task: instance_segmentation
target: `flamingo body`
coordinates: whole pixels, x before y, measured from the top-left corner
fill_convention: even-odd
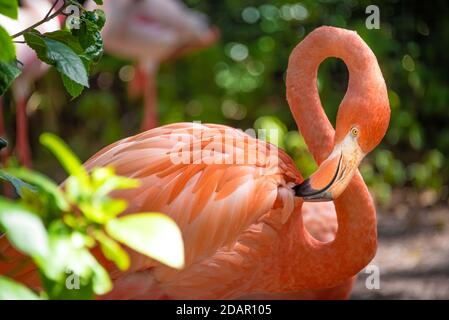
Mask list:
[[[131,268],[121,273],[95,251],[97,256],[109,271],[114,282],[114,290],[102,298],[143,299],[147,298],[204,299],[234,299],[252,297],[302,298],[348,298],[355,275],[374,257],[377,242],[375,206],[357,168],[362,158],[380,142],[388,127],[389,109],[386,87],[374,54],[356,33],[339,28],[321,27],[312,32],[292,51],[287,74],[287,97],[294,116],[310,150],[320,166],[310,178],[303,180],[293,161],[285,152],[270,144],[252,137],[241,131],[223,125],[178,123],[156,128],[119,141],[103,149],[85,163],[87,170],[102,166],[113,166],[118,174],[140,180],[141,184],[137,189],[114,191],[113,196],[128,200],[129,206],[124,214],[145,211],[163,212],[176,221],[182,233],[185,247],[185,268],[176,270],[130,250]],[[328,56],[340,57],[347,63],[350,74],[348,90],[340,106],[335,132],[321,107],[316,86],[316,74],[320,63]],[[19,280],[38,287],[38,277],[31,268],[16,275]],[[18,257],[2,238],[0,250],[13,261]],[[334,202],[336,218],[332,206],[304,206],[304,201],[324,201]],[[7,272],[14,264],[0,264],[0,272]]]
[[[272,275],[264,275],[263,263],[270,264],[281,248],[270,244],[282,240],[281,226],[288,220],[295,208],[302,205],[302,201],[295,199],[291,186],[302,179],[293,162],[282,150],[227,126],[207,124],[178,123],[157,128],[120,141],[100,151],[85,163],[87,169],[104,166],[113,166],[118,174],[139,179],[142,185],[137,189],[116,191],[114,197],[132,199],[125,214],[135,212],[164,212],[176,221],[183,235],[187,267],[180,272],[129,250],[133,264],[126,274],[119,273],[110,262],[103,261],[111,270],[115,289],[102,299],[220,299],[224,298],[291,299],[330,299],[345,298],[349,295],[352,284],[352,279],[335,288],[320,290],[305,290],[280,294],[246,294],[257,290],[257,285],[271,280]],[[330,203],[306,204],[302,212],[305,226],[319,241],[332,241],[337,229],[335,210]],[[199,151],[205,154],[204,161],[220,162],[232,153],[237,159],[254,147],[258,152],[256,164],[183,164],[173,165],[173,157],[180,149],[189,150],[201,143]],[[38,278],[26,268],[16,279],[38,286]],[[234,146],[236,142],[243,142],[237,151]],[[272,283],[277,289],[283,283]],[[244,279],[252,278],[250,283]]]

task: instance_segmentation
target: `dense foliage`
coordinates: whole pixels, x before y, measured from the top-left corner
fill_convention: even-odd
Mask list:
[[[13,201],[0,197],[0,229],[14,247],[27,256],[19,261],[16,259],[14,266],[7,274],[0,276],[0,299],[87,299],[107,293],[113,288],[107,271],[97,260],[90,250],[98,245],[104,257],[114,263],[117,269],[124,271],[130,267],[130,260],[128,254],[119,243],[175,268],[182,268],[184,264],[183,242],[180,231],[175,222],[167,216],[159,213],[133,213],[122,217],[118,217],[127,207],[127,201],[109,197],[112,191],[138,187],[139,181],[115,175],[113,167],[95,168],[90,172],[86,171],[79,160],[58,137],[51,134],[42,134],[40,141],[53,153],[69,175],[62,189],[54,182],[42,174],[23,168],[9,168],[0,170],[0,178],[12,182],[21,200]],[[33,262],[37,266],[43,290],[37,294],[8,278],[19,274]],[[1,264],[11,258],[2,252],[0,256]]]

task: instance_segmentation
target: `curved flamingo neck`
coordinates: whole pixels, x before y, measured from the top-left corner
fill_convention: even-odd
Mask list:
[[[318,67],[323,60],[329,57],[341,58],[347,65],[349,72],[348,90],[342,102],[353,99],[370,99],[365,92],[373,92],[372,87],[385,87],[384,83],[378,83],[380,70],[374,55],[366,44],[352,31],[329,27],[320,27],[313,32],[296,47],[290,56],[286,82],[287,90],[287,98],[296,121],[309,148],[317,162],[321,163],[334,148],[334,130],[322,108],[316,84]],[[289,275],[294,277],[289,289],[315,288],[335,285],[354,275],[370,262],[375,253],[377,238],[375,208],[369,193],[359,173],[357,173],[343,194],[334,201],[339,227],[334,241],[327,243],[318,242],[304,229],[301,215],[296,215],[287,227],[290,238],[289,252],[283,256],[286,256],[285,267],[290,269]],[[295,263],[291,263],[293,256]]]
[[[328,156],[334,146],[334,130],[325,113],[320,100],[317,87],[317,79],[318,67],[326,58],[333,57],[342,59],[348,68],[349,74],[348,88],[340,106],[347,105],[364,105],[363,101],[374,100],[385,95],[385,84],[375,56],[363,40],[353,31],[331,27],[320,27],[312,32],[299,44],[295,48],[290,56],[286,79],[287,93],[287,99],[296,122],[308,146],[316,161],[320,163]],[[363,110],[353,110],[357,112]]]

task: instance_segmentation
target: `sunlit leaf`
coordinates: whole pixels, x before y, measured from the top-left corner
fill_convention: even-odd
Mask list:
[[[96,195],[100,196],[104,196],[114,190],[135,188],[140,185],[139,180],[115,175],[114,171],[112,167],[103,167],[99,168],[92,169],[92,175],[93,183],[96,189]]]
[[[41,298],[36,294],[32,291],[23,285],[8,278],[0,275],[0,300],[40,300]]]
[[[38,261],[39,266],[47,278],[60,283],[65,283],[68,275],[74,275],[79,277],[81,282],[86,286],[91,280],[93,289],[96,294],[103,294],[111,290],[112,284],[107,272],[96,260],[85,246],[85,239],[80,233],[73,233],[69,235],[59,234],[50,234],[49,243],[50,241],[50,252],[45,260]]]
[[[121,213],[126,209],[128,205],[126,201],[121,199],[94,199],[91,201],[83,201],[78,204],[79,208],[86,218],[93,222],[100,224],[104,224]]]
[[[83,167],[80,161],[72,151],[68,147],[62,139],[53,134],[49,133],[45,133],[40,136],[40,141],[42,145],[49,149],[58,160],[64,168],[68,174],[72,175],[78,178],[82,182],[87,183],[88,179],[88,176],[86,171]]]
[[[178,227],[174,221],[166,215],[158,213],[142,213],[129,215],[121,218],[110,220],[106,226],[106,231],[115,239],[135,250],[174,268],[181,269],[184,265],[184,254],[183,243],[181,233]]]
[[[93,284],[91,279],[86,280],[80,278],[75,274],[68,269],[65,275],[65,279],[61,279],[60,281],[55,281],[52,279],[48,278],[45,274],[41,272],[40,277],[43,288],[49,299],[54,300],[90,300],[94,298],[93,288]]]
[[[130,264],[130,260],[128,255],[124,249],[115,241],[102,232],[98,231],[95,235],[96,240],[97,239],[100,244],[101,249],[106,258],[114,262],[120,270],[127,270]]]
[[[7,238],[17,249],[26,254],[35,257],[33,256],[43,257],[47,255],[49,251],[48,244],[48,239],[47,232],[40,218],[22,206],[8,200],[0,198],[0,225],[6,233]]]
[[[11,37],[5,29],[1,26],[0,27],[0,60],[4,62],[10,62],[15,59],[16,55],[16,50]]]
[[[0,0],[0,13],[13,19],[17,19],[18,15],[18,1],[16,0]]]

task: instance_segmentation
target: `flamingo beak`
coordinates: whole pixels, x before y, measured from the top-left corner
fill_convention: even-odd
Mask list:
[[[332,152],[326,160],[322,162],[317,171],[311,176],[300,184],[294,187],[296,196],[303,197],[304,201],[314,202],[327,201],[331,201],[337,198],[345,189],[351,180],[359,165],[364,156],[363,152],[359,146],[356,139],[349,135],[339,144],[337,144]]]

